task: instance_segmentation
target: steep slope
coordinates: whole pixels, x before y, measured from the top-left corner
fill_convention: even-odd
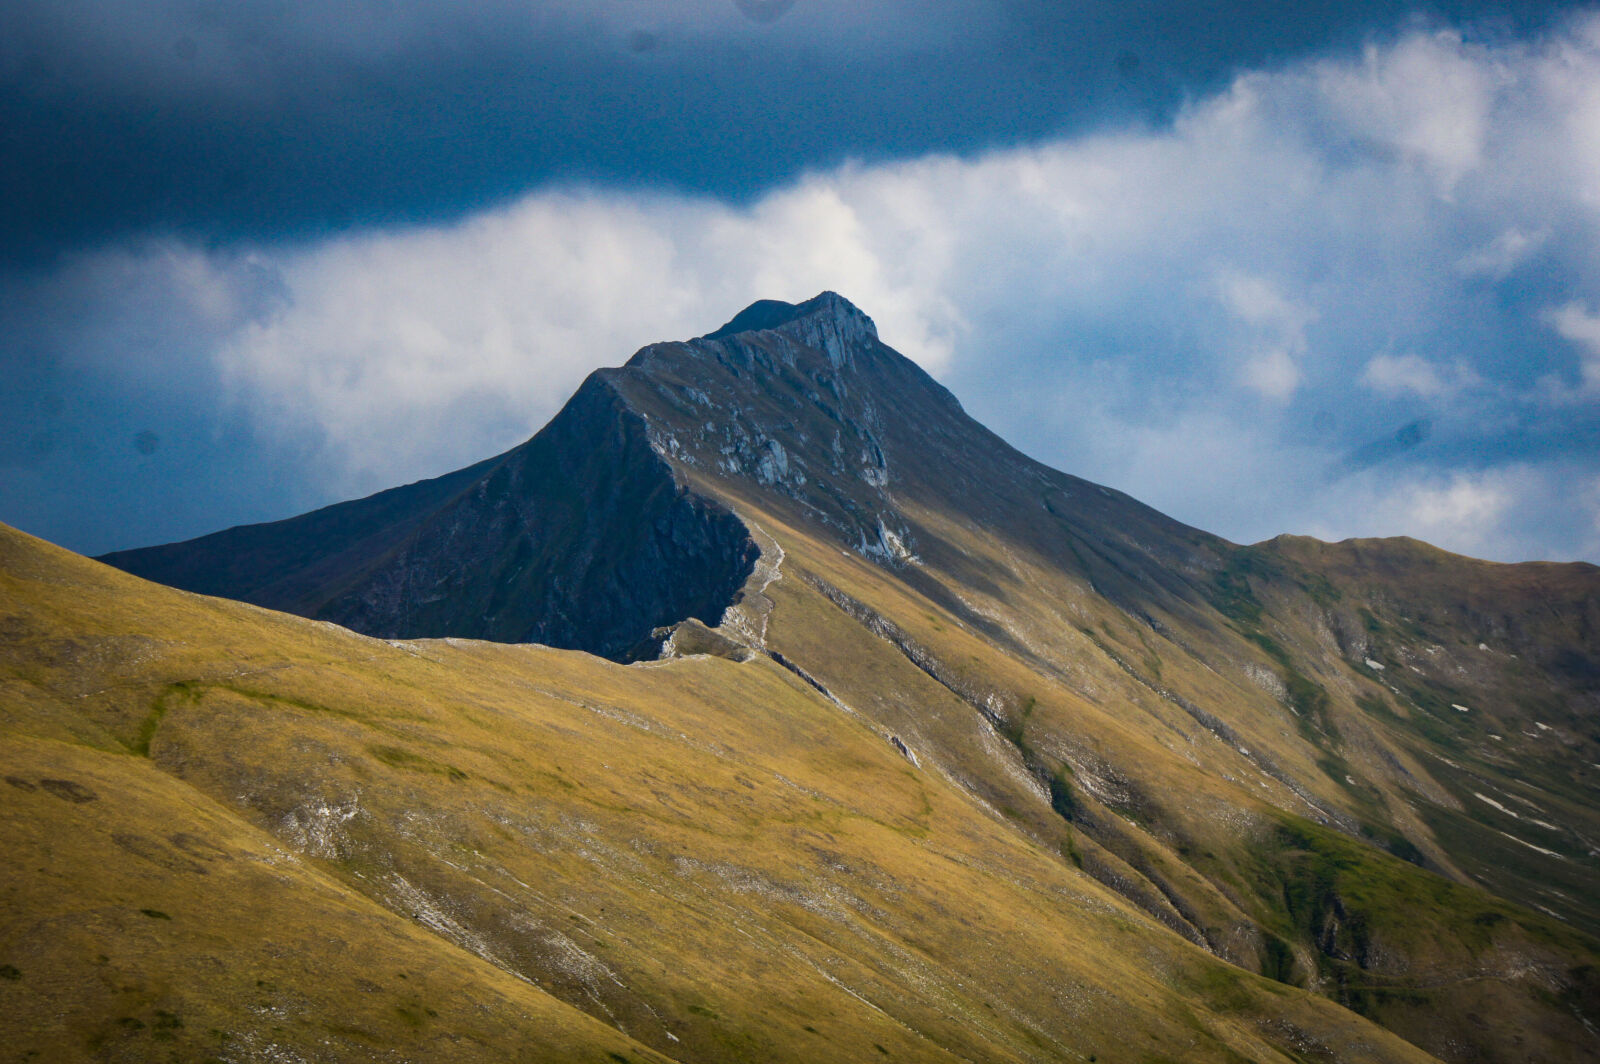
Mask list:
[[[401,638],[451,635],[578,648],[609,656],[619,656],[656,626],[693,616],[714,624],[752,566],[756,552],[743,527],[722,507],[683,490],[647,442],[644,425],[599,375],[590,379],[545,430],[513,451],[459,472],[275,523],[227,530],[195,541],[107,555],[103,560],[132,573],[201,593],[218,594],[341,624],[363,633]]]
[[[1430,831],[1465,872],[1496,890],[1592,931],[1600,925],[1600,895],[1595,878],[1600,841],[1594,805],[1600,784],[1600,587],[1600,572],[1591,566],[1534,563],[1506,566],[1459,557],[1411,540],[1357,541],[1329,545],[1301,537],[1282,537],[1240,555],[1256,568],[1266,607],[1291,632],[1297,612],[1307,627],[1296,638],[1334,651],[1361,676],[1351,695],[1371,726],[1390,746],[1407,751],[1444,793],[1418,808]],[[1292,589],[1310,573],[1326,583],[1322,602],[1312,611]]]
[[[708,337],[645,347],[622,369],[599,371],[540,438],[600,439],[610,416],[623,442],[577,477],[548,461],[506,484],[474,473],[465,518],[388,519],[367,499],[353,525],[394,527],[389,569],[331,554],[292,571],[313,616],[357,620],[372,632],[415,609],[437,620],[439,634],[493,636],[483,604],[500,586],[525,614],[519,632],[558,633],[569,645],[600,647],[574,613],[564,628],[544,621],[565,607],[616,616],[608,596],[714,603],[704,610],[626,610],[634,625],[611,626],[603,649],[619,657],[624,633],[651,630],[662,654],[721,655],[734,670],[782,668],[808,691],[887,740],[919,774],[951,786],[1004,833],[1112,892],[1175,936],[1252,971],[1329,996],[1448,1060],[1587,1059],[1600,1050],[1594,935],[1600,927],[1600,810],[1596,624],[1600,572],[1589,566],[1494,566],[1403,542],[1330,545],[1289,538],[1243,548],[1175,522],[1121,494],[1037,465],[970,419],[945,389],[880,341],[868,317],[827,292],[803,305],[760,302]],[[480,516],[569,492],[590,505],[544,512],[529,549],[549,564],[508,585],[497,562],[451,568],[453,558],[503,557],[509,526]],[[655,520],[595,524],[596,514],[627,513],[644,497],[727,519],[734,551],[698,538],[699,567],[670,564],[684,547]],[[659,493],[590,491],[621,453]],[[563,588],[561,558],[582,543],[576,570],[610,573],[632,558],[628,581]],[[271,569],[272,537],[245,529],[263,545],[255,565]],[[204,549],[186,572],[222,569]],[[377,599],[388,612],[338,612]]]
[[[10,796],[0,808],[0,1037],[18,1059],[396,1060],[779,1061],[1427,1061],[1417,1049],[1315,995],[1239,971],[1175,936],[999,817],[949,779],[918,767],[877,729],[764,656],[742,663],[704,655],[625,668],[578,652],[458,641],[384,642],[327,625],[151,585],[0,526],[0,768]]]

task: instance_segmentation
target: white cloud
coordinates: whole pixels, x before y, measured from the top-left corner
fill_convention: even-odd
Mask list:
[[[1248,386],[1265,397],[1280,402],[1286,402],[1292,397],[1301,379],[1299,368],[1289,350],[1281,347],[1274,347],[1255,352],[1243,366],[1241,378]]]
[[[592,368],[620,363],[646,342],[704,334],[756,298],[804,299],[827,287],[849,293],[901,347],[935,370],[949,360],[953,313],[890,278],[873,234],[834,184],[815,181],[771,196],[747,211],[682,198],[634,199],[568,193],[536,195],[460,224],[347,237],[280,254],[274,264],[289,298],[232,334],[217,349],[218,362],[240,400],[255,403],[269,429],[287,440],[313,433],[323,443],[323,477],[335,492],[359,491],[438,472],[521,442],[546,420]]]
[[[1573,495],[1572,468],[1565,464],[1544,468],[1522,463],[1509,463],[1496,469],[1446,472],[1411,469],[1395,471],[1374,470],[1336,486],[1316,503],[1305,529],[1314,535],[1331,541],[1355,536],[1408,535],[1462,554],[1500,559],[1594,557],[1600,548],[1595,489]],[[1530,545],[1530,536],[1544,535],[1545,544]]]
[[[1499,234],[1493,240],[1461,257],[1455,264],[1456,270],[1465,277],[1480,277],[1502,282],[1515,270],[1535,254],[1548,238],[1548,231],[1529,233],[1512,226]]]
[[[182,248],[140,267],[164,274],[208,327],[213,357],[267,435],[322,440],[317,471],[332,496],[438,473],[515,443],[541,425],[592,367],[618,364],[645,342],[706,333],[754,298],[800,299],[832,287],[873,314],[885,339],[952,383],[971,411],[1032,453],[1237,539],[1316,527],[1341,535],[1406,532],[1504,556],[1578,549],[1578,534],[1543,534],[1521,511],[1540,505],[1564,529],[1579,502],[1543,488],[1551,459],[1520,457],[1514,471],[1426,469],[1427,447],[1329,488],[1324,473],[1358,445],[1392,434],[1404,417],[1386,403],[1421,398],[1437,406],[1440,435],[1516,422],[1539,374],[1571,365],[1571,352],[1550,331],[1581,348],[1585,386],[1600,389],[1600,255],[1600,19],[1545,43],[1488,45],[1422,31],[1362,54],[1244,75],[1218,96],[1194,102],[1169,129],[1102,134],[961,159],[942,156],[817,172],[746,205],[621,192],[538,191],[457,224],[335,236],[302,246],[223,255]],[[107,257],[75,268],[115,272]]]
[[[1487,474],[1454,473],[1442,476],[1411,473],[1399,476],[1374,474],[1336,493],[1339,511],[1322,514],[1311,523],[1320,538],[1339,539],[1357,535],[1409,535],[1467,554],[1493,553],[1501,521],[1517,498],[1529,493],[1516,485],[1517,474],[1503,470]]]
[[[1318,316],[1313,308],[1287,298],[1267,279],[1227,271],[1220,280],[1221,299],[1234,318],[1250,327],[1256,335],[1241,367],[1240,378],[1247,386],[1268,399],[1285,402],[1292,397],[1302,377],[1297,361],[1307,351],[1306,328]]]
[[[1458,33],[1413,34],[1390,48],[1368,45],[1360,63],[1331,62],[1318,65],[1316,75],[1320,97],[1346,135],[1395,153],[1404,164],[1422,167],[1434,177],[1442,194],[1450,195],[1462,178],[1483,164],[1493,111],[1502,90],[1516,77],[1488,49],[1466,45]]]
[[[1361,375],[1360,382],[1381,396],[1392,399],[1409,396],[1432,400],[1453,397],[1478,383],[1478,378],[1470,368],[1460,364],[1440,365],[1413,354],[1396,355],[1380,354],[1370,359]]]
[[[1573,302],[1557,307],[1547,309],[1543,316],[1546,323],[1564,339],[1570,341],[1580,349],[1580,374],[1583,390],[1592,393],[1600,390],[1600,315],[1591,314],[1581,303]]]
[[[7,338],[0,357],[31,357],[67,375],[114,377],[128,388],[157,390],[169,384],[172,376],[207,370],[220,346],[282,297],[270,266],[246,253],[206,251],[171,240],[154,240],[128,247],[114,247],[70,258],[50,272],[12,277],[0,292],[0,334]]]
[[[1436,538],[1459,539],[1462,530],[1476,531],[1495,524],[1505,512],[1513,500],[1513,493],[1503,484],[1492,479],[1455,473],[1445,484],[1435,486],[1419,485],[1411,488],[1403,503],[1402,522],[1404,526],[1434,531]]]

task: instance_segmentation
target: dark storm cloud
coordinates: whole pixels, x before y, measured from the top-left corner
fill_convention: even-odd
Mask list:
[[[232,400],[213,360],[215,347],[229,334],[266,313],[284,297],[273,274],[248,258],[226,254],[208,256],[167,242],[134,249],[97,253],[48,272],[16,271],[0,280],[0,424],[0,493],[7,522],[91,553],[127,542],[174,539],[192,530],[197,510],[248,520],[278,516],[288,497],[309,503],[319,498],[296,472],[316,450],[314,434],[294,448],[263,448],[252,428],[247,407]]]
[[[871,161],[937,151],[965,152],[1133,118],[1161,120],[1183,99],[1219,85],[1236,70],[1393,28],[1400,11],[1372,0],[1284,5],[1255,0],[1220,5],[1137,2],[1064,5],[1033,0],[969,0],[933,8],[909,0],[856,4],[818,0],[696,0],[692,2],[384,3],[12,0],[0,38],[0,251],[13,263],[139,231],[176,231],[210,238],[268,238],[369,224],[452,216],[550,180],[611,182],[747,197],[799,173],[854,157]],[[1562,5],[1451,0],[1422,10],[1519,29],[1541,22]]]

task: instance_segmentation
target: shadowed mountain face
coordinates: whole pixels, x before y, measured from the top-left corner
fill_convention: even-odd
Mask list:
[[[868,316],[827,292],[798,306],[763,300],[700,339],[646,346],[623,367],[595,372],[551,424],[521,448],[457,473],[280,522],[105,558],[120,569],[186,589],[250,601],[393,640],[432,636],[542,643],[643,662],[629,669],[579,656],[545,656],[513,685],[647,734],[702,744],[726,765],[784,750],[771,778],[803,795],[845,786],[865,802],[800,829],[744,793],[757,780],[711,785],[707,770],[612,750],[577,784],[560,766],[571,721],[472,770],[453,767],[505,691],[483,689],[427,732],[372,720],[309,681],[272,691],[171,659],[155,709],[107,704],[130,720],[94,725],[224,796],[255,795],[256,819],[390,910],[422,913],[386,875],[429,885],[429,928],[591,1015],[644,1031],[705,995],[655,970],[708,911],[674,891],[691,880],[734,925],[775,904],[786,932],[762,922],[760,958],[718,986],[771,1007],[760,964],[804,957],[785,1009],[816,991],[814,943],[862,960],[875,974],[826,973],[924,1041],[967,1059],[1357,1059],[1393,1057],[1390,1035],[1447,1061],[1585,1060],[1600,1052],[1600,571],[1588,565],[1478,563],[1406,539],[1328,544],[1291,536],[1244,548],[1178,523],[1119,493],[1038,465],[969,418],[946,390],[880,340]],[[481,774],[506,783],[540,764],[539,799],[573,824],[637,814],[627,852],[595,871],[641,907],[670,895],[665,924],[622,922],[606,940],[650,970],[604,978],[523,925],[449,842],[418,843],[416,816],[453,823],[484,804],[419,785],[365,818],[327,819],[358,791],[377,803],[382,775],[334,776],[365,757],[467,788]],[[1134,916],[1150,959],[1171,948],[1265,977],[1286,1011],[1306,994],[1352,1024],[1339,1039],[1302,1016],[1285,1028],[1245,985],[1099,953],[1079,992],[1060,992],[1052,936],[1083,936],[1102,904]],[[219,728],[238,699],[292,718],[310,704],[380,733],[355,753],[329,734],[292,748],[318,760],[272,782],[190,734],[178,749],[167,715],[192,704],[194,728]],[[859,815],[963,868],[1023,868],[1028,898],[997,918],[1038,924],[1009,945],[1004,964],[964,967],[996,915],[968,909],[910,857],[840,849]],[[740,1043],[752,1031],[706,1005],[689,1025],[638,1038],[676,1060],[810,1059],[803,1021],[796,1042]],[[659,817],[797,834],[779,851],[755,857],[661,834]],[[405,643],[455,683],[469,658],[536,652]],[[1193,1045],[1139,1042],[1171,1017],[1160,1000],[1198,1011]],[[1147,976],[1161,986],[1116,1024],[1099,1026],[1085,1000],[1128,1001]],[[15,623],[46,663],[65,653],[40,612]],[[993,832],[1030,857],[976,857],[961,842]],[[494,826],[458,826],[486,862],[511,812]],[[569,873],[550,868],[513,880],[547,895]],[[737,738],[716,722],[729,705],[759,724]]]
[[[741,523],[715,501],[683,490],[669,465],[650,449],[645,423],[602,374],[593,375],[545,430],[514,451],[455,473],[277,523],[233,529],[194,541],[109,555],[103,560],[148,579],[338,623],[364,634],[394,638],[452,636],[549,644],[618,657],[654,627],[694,616],[714,625],[750,570],[757,552]]]

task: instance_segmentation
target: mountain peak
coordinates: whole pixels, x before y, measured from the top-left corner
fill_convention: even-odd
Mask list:
[[[873,320],[848,300],[832,291],[825,291],[797,305],[778,300],[762,299],[751,304],[718,329],[701,338],[708,340],[720,339],[742,333],[782,329],[795,324],[802,333],[823,337],[832,334],[845,343],[877,342],[878,336]]]

